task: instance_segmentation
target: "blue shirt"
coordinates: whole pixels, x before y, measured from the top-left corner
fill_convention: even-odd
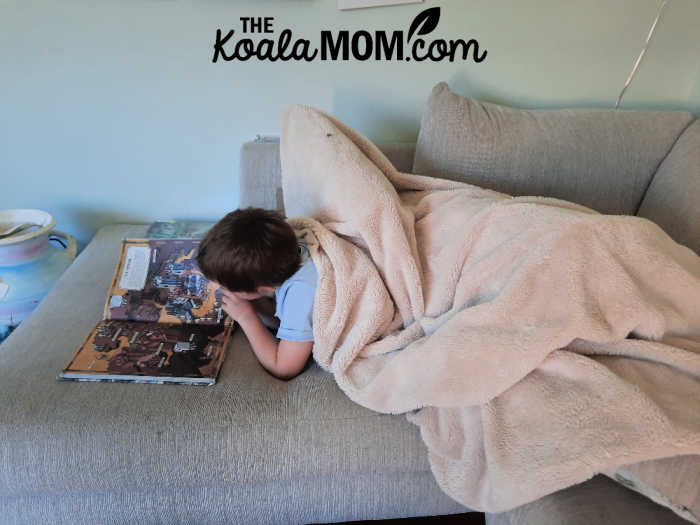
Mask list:
[[[301,342],[309,342],[314,340],[312,325],[313,305],[318,276],[315,266],[309,255],[308,249],[304,245],[300,245],[302,256],[302,267],[275,290],[276,309],[275,315],[280,321],[280,326],[276,334],[277,338]]]

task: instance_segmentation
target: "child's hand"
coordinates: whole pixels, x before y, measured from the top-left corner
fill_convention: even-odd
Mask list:
[[[250,301],[242,298],[236,293],[223,288],[222,307],[225,312],[233,319],[240,322],[240,319],[248,315],[256,315]]]

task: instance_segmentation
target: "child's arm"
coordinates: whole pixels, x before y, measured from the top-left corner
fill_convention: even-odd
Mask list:
[[[254,313],[243,317],[237,320],[246,334],[256,356],[264,368],[280,379],[291,379],[302,371],[311,353],[313,342],[301,342],[286,340],[277,340],[265,327],[258,316]]]
[[[281,379],[291,379],[302,371],[312,351],[313,342],[297,342],[283,339],[279,341],[266,329],[249,301],[241,299],[230,293],[224,293],[223,307],[226,312],[241,325],[251,345],[256,356],[263,367],[275,376]]]

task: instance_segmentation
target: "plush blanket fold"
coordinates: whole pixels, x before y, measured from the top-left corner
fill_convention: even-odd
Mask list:
[[[678,244],[651,222],[639,217],[602,215],[582,206],[555,199],[510,196],[470,185],[398,172],[370,141],[330,115],[308,106],[285,106],[282,119],[281,152],[285,207],[300,238],[308,244],[319,274],[314,319],[314,356],[351,399],[364,406],[386,413],[404,413],[420,427],[436,480],[447,493],[470,508],[492,512],[505,510],[619,467],[672,456],[700,454],[700,256]],[[687,501],[691,511],[700,516],[700,501]]]

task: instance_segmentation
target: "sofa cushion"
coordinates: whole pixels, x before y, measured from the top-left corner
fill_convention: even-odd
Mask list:
[[[696,120],[685,130],[658,169],[640,207],[638,214],[657,223],[678,242],[686,245],[700,254],[700,120]]]
[[[160,525],[248,525],[326,523],[413,516],[426,516],[444,513],[446,496],[438,489],[430,489],[436,484],[430,471],[422,473],[408,472],[352,474],[340,476],[310,477],[254,483],[248,482],[186,486],[158,486],[110,491],[101,490],[74,492],[38,492],[16,497],[0,497],[0,522],[4,525],[119,525],[133,523]]]
[[[535,195],[559,198],[579,203],[604,213],[635,214],[653,174],[676,140],[692,119],[689,112],[651,111],[615,111],[598,109],[522,110],[474,100],[452,92],[444,81],[433,88],[422,117],[413,166],[414,173],[459,180],[514,195]]]
[[[465,509],[442,493],[431,476],[425,450],[417,428],[400,415],[381,415],[353,403],[340,391],[331,375],[314,365],[292,381],[280,381],[264,371],[255,358],[241,330],[237,330],[215,387],[106,383],[63,382],[55,379],[95,322],[99,320],[118,255],[120,238],[143,236],[147,226],[114,225],[102,228],[31,316],[0,347],[0,516],[12,511],[22,515],[20,502],[61,501],[61,505],[44,512],[57,512],[45,522],[69,522],[62,509],[77,509],[106,495],[156,492],[155,501],[165,493],[186,494],[191,487],[230,494],[228,487],[252,482],[282,492],[300,479],[323,479],[329,490],[343,490],[342,477],[360,476],[371,486],[376,477],[377,493],[356,501],[355,515],[365,515],[363,509],[375,508],[377,517],[389,517],[401,499],[410,513],[417,508],[404,498],[416,496],[414,490],[405,487],[414,478],[428,499],[429,512],[452,513]],[[239,523],[254,522],[266,502],[241,494],[241,500],[211,503],[212,513],[221,511],[222,506],[235,511]],[[315,499],[313,503],[324,521],[334,517],[327,510],[328,500]],[[162,523],[178,523],[176,508],[161,508]],[[279,502],[293,496],[293,491],[269,499]],[[303,509],[305,520],[314,509]],[[25,521],[31,522],[28,508]]]

